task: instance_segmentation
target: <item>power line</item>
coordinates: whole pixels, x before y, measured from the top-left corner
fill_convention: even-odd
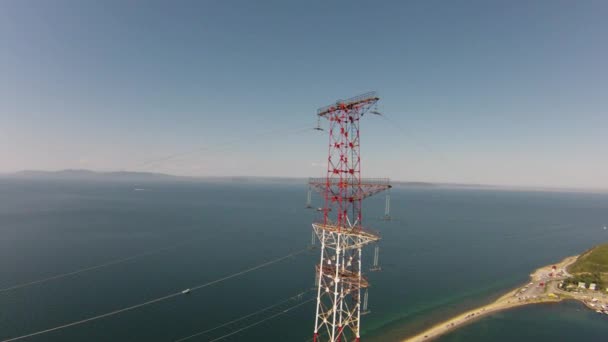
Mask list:
[[[241,317],[222,324],[217,326],[194,334],[174,341],[175,342],[181,342],[210,332],[218,329],[232,324],[243,320],[282,305],[287,302],[294,300],[300,299],[303,295],[313,290],[308,290],[301,292],[294,296],[288,298],[272,305],[261,309],[254,312]]]
[[[238,333],[245,330],[253,327],[258,325],[275,318],[288,312],[292,310],[316,299],[317,298],[312,298],[303,302],[293,306],[285,310],[271,316],[262,320],[256,322],[234,331],[230,333],[219,337],[208,342],[215,342]]]
[[[24,335],[17,337],[7,339],[1,342],[7,342],[20,340],[31,337],[63,329],[96,320],[115,315],[169,299],[178,296],[183,295],[182,291],[174,293],[131,306],[116,310],[103,314],[91,317],[59,326]],[[309,249],[305,248],[280,257],[260,264],[224,277],[190,288],[190,292],[219,283],[227,280],[253,271],[279,262],[302,253]]]
[[[45,278],[11,286],[6,288],[0,289],[0,293],[18,289],[34,285],[43,283],[54,280],[59,279],[102,268],[115,265],[140,258],[151,255],[157,254],[161,252],[179,247],[197,240],[188,240],[179,243],[154,250],[138,254],[124,258],[113,260],[97,265],[88,267],[65,273],[55,275]]]
[[[249,137],[243,137],[227,141],[193,149],[192,150],[170,154],[165,156],[146,160],[135,165],[135,168],[142,167],[146,167],[143,169],[149,169],[153,167],[153,165],[197,153],[202,152],[207,152],[215,150],[218,150],[223,147],[230,147],[240,142],[250,142],[254,139],[261,138],[268,136],[273,136],[289,134],[295,134],[313,130],[313,128],[307,127],[306,128],[301,127],[286,131],[284,129],[262,132]]]
[[[389,123],[389,126],[399,131],[403,134],[410,137],[413,142],[423,149],[428,153],[436,155],[440,161],[446,161],[445,155],[440,151],[436,149],[431,147],[431,146],[420,139],[416,139],[412,132],[406,129],[398,122],[391,118],[390,118],[383,114],[380,115],[380,117]]]

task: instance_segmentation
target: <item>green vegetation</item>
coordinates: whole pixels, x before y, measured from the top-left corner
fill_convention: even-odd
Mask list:
[[[578,284],[578,282],[585,282],[588,287],[590,283],[596,283],[600,288],[604,288],[608,283],[608,243],[599,245],[585,252],[567,269],[574,277],[568,279],[568,283],[574,284]]]
[[[603,289],[605,284],[600,273],[596,272],[594,273],[584,273],[574,274],[573,277],[564,280],[564,288],[567,289],[568,285],[573,285],[578,288],[578,282],[584,282],[587,289],[591,283],[595,283],[597,286],[597,290]]]
[[[589,250],[584,253],[569,267],[568,271],[571,273],[608,273],[608,242],[607,244],[599,245]]]

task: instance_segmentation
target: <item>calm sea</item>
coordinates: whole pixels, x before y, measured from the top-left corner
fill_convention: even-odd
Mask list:
[[[147,183],[0,179],[0,340],[50,328],[136,304],[212,281],[306,247],[312,238],[310,224],[317,212],[304,208],[306,184],[267,182],[151,182]],[[380,195],[366,200],[365,219],[368,227],[382,231],[380,259],[383,271],[370,274],[369,300],[371,313],[363,318],[365,341],[393,341],[460,311],[488,301],[525,280],[532,269],[580,252],[608,239],[608,194],[505,191],[465,189],[396,187],[392,191],[392,221],[382,221],[384,197]],[[28,339],[32,341],[172,341],[211,328],[286,299],[313,286],[316,250],[185,295],[113,316]],[[446,341],[500,341],[518,338],[573,336],[591,341],[608,334],[608,316],[600,316],[573,303],[519,309],[490,316],[442,338]],[[309,303],[225,339],[221,341],[306,341],[312,334],[314,304]],[[211,341],[300,303],[294,300],[258,315],[199,336],[191,341]],[[138,257],[89,271],[9,291],[1,289],[134,256]]]

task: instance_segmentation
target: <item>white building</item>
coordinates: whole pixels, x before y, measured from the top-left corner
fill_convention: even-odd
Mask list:
[[[586,286],[585,282],[579,282],[578,284],[578,288],[582,288],[585,289],[586,287]]]
[[[591,283],[589,287],[589,289],[595,291],[596,289],[596,285],[595,283]]]

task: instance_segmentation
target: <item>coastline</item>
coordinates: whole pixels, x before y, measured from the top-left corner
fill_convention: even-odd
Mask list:
[[[535,283],[540,283],[543,273],[551,269],[551,265],[537,268],[530,276],[531,283],[516,288],[506,293],[490,304],[484,305],[460,314],[442,322],[438,323],[416,335],[400,340],[404,342],[430,341],[490,314],[526,305],[546,303],[556,303],[568,299],[579,300],[588,306],[588,303],[580,299],[564,295],[560,292],[561,296],[554,295],[552,296],[523,296],[524,292]],[[558,263],[554,265],[557,269],[565,270],[569,265],[576,261],[579,255],[567,257]],[[543,294],[549,290],[549,281],[546,285],[542,287]],[[555,284],[555,280],[552,280],[552,289],[556,289]]]

